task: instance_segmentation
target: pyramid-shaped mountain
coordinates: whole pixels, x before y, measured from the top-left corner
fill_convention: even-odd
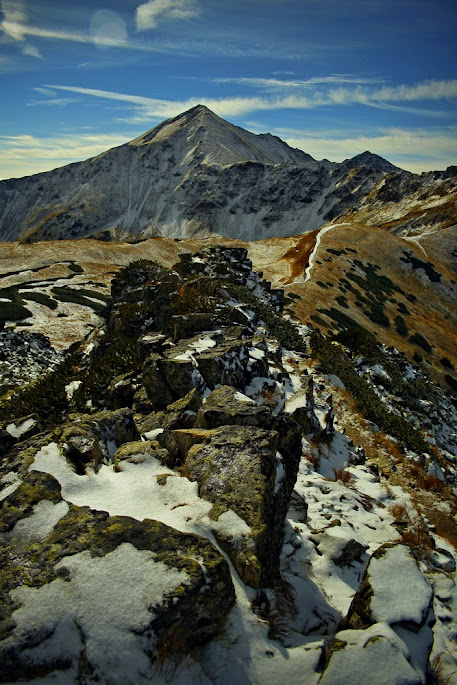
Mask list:
[[[112,149],[92,159],[28,177],[0,182],[0,239],[30,241],[77,238],[91,236],[122,240],[154,236],[182,238],[200,235],[219,234],[248,240],[297,234],[312,230],[345,211],[369,192],[385,173],[397,169],[381,158],[364,153],[353,165],[321,162],[270,134],[256,135],[223,120],[204,106],[199,105],[176,117],[167,120],[129,143]],[[358,169],[356,183],[353,179],[355,165]]]

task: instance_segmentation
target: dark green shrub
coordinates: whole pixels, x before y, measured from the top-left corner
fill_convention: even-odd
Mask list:
[[[457,380],[451,376],[447,374],[445,376],[445,380],[455,393],[456,391],[457,393]]]
[[[391,435],[407,448],[419,453],[428,451],[429,446],[418,430],[405,418],[389,411],[377,395],[370,383],[358,375],[345,350],[342,346],[336,346],[318,331],[314,331],[311,336],[312,354],[320,360],[322,372],[337,375],[354,398],[358,410],[368,419],[376,423],[386,432]]]
[[[47,307],[52,310],[57,309],[58,303],[52,298],[48,295],[44,293],[38,292],[22,292],[21,295],[24,300],[29,301],[33,301],[43,305]]]
[[[409,338],[410,342],[411,342],[419,346],[423,349],[428,353],[432,353],[432,348],[428,342],[425,337],[418,333],[415,333]]]
[[[82,289],[80,290],[64,286],[61,287],[53,286],[52,291],[58,301],[72,303],[92,308],[96,313],[103,314],[105,310],[105,304],[101,300],[107,296],[101,295],[95,291],[91,291],[87,289]],[[83,290],[87,293],[91,293],[90,297],[97,297],[97,301],[90,299],[82,292]]]
[[[166,268],[151,260],[145,260],[143,259],[134,261],[124,267],[116,274],[111,283],[111,293],[114,298],[121,296],[127,290],[135,289],[145,285],[151,282],[155,282],[159,280],[169,273]]]
[[[32,316],[32,313],[25,307],[23,305],[16,302],[0,302],[0,321],[19,321],[27,318]]]
[[[395,327],[398,334],[404,337],[407,337],[409,331],[406,323],[402,316],[398,315],[394,318]]]

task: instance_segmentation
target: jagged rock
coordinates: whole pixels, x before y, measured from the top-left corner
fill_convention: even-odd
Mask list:
[[[252,377],[267,375],[268,369],[265,359],[251,359],[248,353],[252,347],[252,341],[243,341],[227,341],[198,356],[198,369],[206,384],[213,389],[217,384],[230,385],[239,390],[244,389]]]
[[[108,387],[107,392],[107,406],[111,409],[118,409],[126,407],[131,407],[133,403],[137,386],[134,379],[134,374],[128,373],[115,377]]]
[[[228,425],[267,427],[271,422],[271,412],[266,406],[256,406],[252,400],[232,387],[227,385],[224,385],[211,392],[198,412],[197,421],[196,426],[206,428],[215,428],[219,426]]]
[[[141,360],[145,361],[149,355],[156,353],[157,354],[161,353],[165,343],[167,336],[161,333],[157,333],[153,334],[149,333],[140,338],[138,342],[138,350],[139,356]]]
[[[172,404],[168,406],[161,425],[164,429],[191,428],[195,425],[197,418],[197,414],[202,404],[202,399],[195,387],[189,393]]]
[[[150,400],[145,387],[142,385],[136,390],[133,398],[132,407],[138,414],[148,414],[154,411],[153,406],[155,403]]]
[[[150,520],[138,521],[128,517],[114,516],[71,505],[43,541],[17,549],[6,545],[1,551],[2,561],[9,561],[0,569],[2,602],[0,634],[0,680],[9,682],[46,676],[56,670],[72,669],[79,681],[88,669],[95,680],[104,680],[110,670],[126,683],[130,661],[125,659],[126,648],[143,664],[142,668],[153,682],[154,676],[153,666],[172,640],[174,649],[184,654],[213,636],[234,602],[234,592],[228,566],[220,553],[205,539],[179,532],[162,523]],[[54,642],[49,650],[49,637],[54,634],[67,636]],[[123,591],[127,585],[135,589],[132,593]]]
[[[10,433],[2,428],[0,428],[0,457],[6,454],[13,445],[17,442],[17,438],[13,437]]]
[[[119,446],[127,442],[131,442],[140,438],[138,430],[134,422],[132,410],[126,409],[120,409],[113,411],[103,411],[93,415],[70,415],[70,420],[57,433],[58,440],[63,446],[66,457],[73,465],[79,474],[83,474],[87,465],[91,465],[96,471],[102,463],[111,459]]]
[[[301,382],[305,398],[305,404],[294,409],[291,415],[296,422],[302,427],[305,433],[317,436],[322,432],[322,428],[318,419],[315,413],[314,396],[314,378],[310,375],[306,375],[302,377]]]
[[[182,339],[189,338],[194,335],[199,331],[209,331],[214,329],[216,324],[215,320],[214,313],[196,312],[198,313],[190,313],[186,315],[176,315],[172,316],[171,322],[173,333],[173,341],[176,342]]]
[[[135,397],[135,402],[137,406],[141,406],[141,402],[144,402],[144,390],[147,395],[149,410],[154,411],[158,409],[163,409],[175,399],[173,392],[173,386],[170,386],[163,367],[163,358],[157,354],[151,354],[146,360],[144,364],[144,370],[141,377],[141,382],[145,390],[140,389]]]
[[[194,378],[194,364],[192,359],[177,359],[171,356],[169,357],[161,358],[158,363],[161,371],[169,387],[173,392],[175,396],[182,397],[191,391],[195,387]],[[166,402],[167,406],[171,401],[170,399]]]
[[[174,432],[180,448],[185,454],[185,468],[190,478],[198,482],[200,496],[213,502],[214,533],[219,542],[228,554],[243,580],[253,587],[267,586],[272,583],[279,570],[279,555],[282,543],[284,520],[296,474],[290,482],[280,456],[277,452],[278,436],[276,432],[248,426],[225,426],[211,430],[198,429]],[[239,536],[233,537],[233,521],[227,522],[235,514],[242,520],[238,526]]]

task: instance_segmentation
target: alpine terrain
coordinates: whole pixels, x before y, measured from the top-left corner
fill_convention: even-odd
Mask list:
[[[366,151],[340,164],[316,160],[269,134],[254,135],[224,121],[200,105],[128,143],[92,159],[49,172],[0,182],[0,573],[0,682],[122,685],[163,684],[419,685],[457,683],[457,169],[413,175]]]
[[[455,221],[455,182],[457,171],[454,167],[445,173],[416,176],[401,170],[376,155],[366,152],[340,164],[318,161],[269,134],[256,135],[228,123],[201,105],[173,119],[168,120],[134,140],[87,161],[68,165],[50,172],[0,182],[0,239],[32,242],[93,236],[121,240],[159,236],[180,238],[218,234],[233,238],[251,240],[293,235],[314,230],[327,221],[349,213],[354,221],[359,210],[379,225],[391,222],[394,229],[411,233],[428,226],[446,226]],[[379,211],[379,203],[388,206],[387,215]],[[368,215],[365,203],[375,204]]]

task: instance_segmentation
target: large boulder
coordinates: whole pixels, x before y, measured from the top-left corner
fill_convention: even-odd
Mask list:
[[[279,573],[279,557],[283,539],[283,525],[296,475],[285,468],[283,458],[278,451],[278,433],[252,426],[223,426],[211,430],[203,429],[183,430],[174,432],[185,463],[183,467],[187,476],[198,483],[200,496],[214,503],[210,516],[214,519],[213,531],[220,545],[228,554],[233,564],[244,581],[253,587],[270,586]]]
[[[362,582],[352,601],[345,623],[349,628],[364,628],[383,620],[393,626],[398,626],[417,632],[426,624],[430,610],[433,594],[432,588],[418,567],[417,563],[407,546],[386,544],[380,547],[372,556],[363,576]]]
[[[227,562],[208,540],[179,532],[162,523],[146,519],[142,521],[77,507],[65,508],[46,537],[29,538],[27,545],[18,544],[17,526],[12,530],[7,544],[3,546],[0,579],[2,606],[0,630],[0,678],[1,682],[30,681],[48,676],[52,678],[71,676],[73,682],[152,682],[166,655],[173,652],[178,658],[213,636],[234,603],[234,591]],[[35,512],[28,520],[32,531]],[[60,505],[49,502],[49,507],[56,509]]]
[[[352,682],[365,682],[422,685],[427,682],[429,656],[433,645],[433,633],[431,627],[434,622],[432,607],[433,591],[407,546],[400,544],[384,544],[372,556],[362,578],[362,583],[355,594],[346,618],[342,623],[343,630],[336,635],[327,653],[327,667],[320,682],[326,685],[336,684],[344,673],[351,673]]]

